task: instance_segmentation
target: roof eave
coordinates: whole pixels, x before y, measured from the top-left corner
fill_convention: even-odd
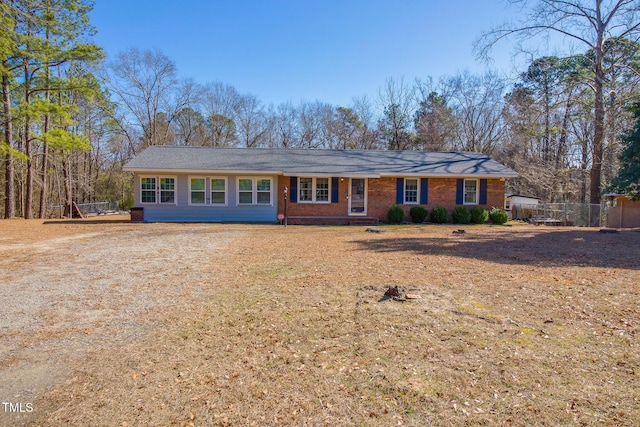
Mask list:
[[[268,170],[234,170],[212,169],[183,169],[175,168],[177,169],[159,168],[149,168],[127,167],[123,167],[123,171],[137,173],[151,173],[196,174],[210,174],[247,175],[282,175],[284,171]]]
[[[298,171],[292,172],[287,172],[280,170],[237,170],[215,169],[184,169],[178,168],[174,169],[162,168],[147,168],[131,167],[125,166],[122,171],[137,173],[152,173],[207,174],[252,175],[280,175],[289,177],[294,176],[333,177],[370,178],[393,177],[422,177],[445,178],[468,178],[493,179],[516,178],[520,175],[516,173],[494,174],[487,174],[469,173],[465,174],[417,172],[411,173],[395,172],[381,173],[377,174],[373,173],[364,173],[342,172],[325,173],[303,172]]]
[[[284,172],[282,176],[290,177],[294,176],[315,177],[333,177],[356,178],[379,178],[382,176],[379,174],[365,173],[341,172],[325,173],[303,172]]]
[[[490,174],[468,173],[464,174],[456,173],[430,173],[426,172],[416,173],[384,173],[379,176],[386,177],[424,177],[431,178],[429,177],[438,178],[471,178],[490,179],[494,179],[517,178],[519,175],[516,173],[494,174]]]

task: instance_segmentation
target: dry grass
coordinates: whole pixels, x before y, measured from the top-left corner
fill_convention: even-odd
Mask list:
[[[379,234],[364,233],[364,227],[278,227],[274,226],[63,223],[37,226],[48,231],[7,233],[0,243],[1,267],[48,261],[36,274],[51,274],[70,251],[50,243],[48,251],[30,251],[30,247],[77,237],[73,242],[121,242],[113,251],[133,251],[123,259],[108,260],[99,245],[104,264],[121,270],[130,286],[103,277],[91,290],[100,300],[101,317],[72,316],[62,316],[54,329],[49,322],[38,323],[38,344],[10,327],[0,330],[0,342],[22,343],[11,360],[4,354],[0,373],[20,368],[43,346],[61,353],[60,339],[79,351],[71,359],[50,354],[46,360],[57,360],[54,383],[33,396],[35,411],[11,417],[12,423],[32,425],[342,425],[365,426],[412,425],[549,425],[640,425],[640,398],[637,385],[640,357],[638,349],[640,232],[603,234],[591,229],[469,226],[465,235],[453,235],[449,226],[387,227]],[[396,285],[423,298],[405,302],[382,299],[387,286]],[[82,269],[95,258],[78,256],[76,261]],[[35,313],[53,316],[55,307]],[[141,307],[135,310],[137,294]]]

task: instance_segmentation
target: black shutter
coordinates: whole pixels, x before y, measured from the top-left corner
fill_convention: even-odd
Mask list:
[[[428,178],[421,178],[420,193],[420,204],[428,204]]]
[[[292,203],[296,203],[297,202],[298,192],[298,178],[294,176],[291,176],[290,179],[289,199]]]
[[[480,185],[479,204],[484,206],[487,202],[487,179],[480,179]]]
[[[339,201],[339,178],[337,177],[332,177],[331,180],[331,203],[338,203]]]
[[[457,179],[456,203],[458,205],[462,205],[464,202],[464,179]]]
[[[403,204],[404,198],[404,178],[397,178],[397,183],[396,200],[396,204]]]

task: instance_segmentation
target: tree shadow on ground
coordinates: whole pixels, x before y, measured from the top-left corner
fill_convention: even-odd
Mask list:
[[[616,233],[601,233],[597,230],[588,229],[582,230],[572,230],[489,233],[474,230],[465,234],[433,237],[425,233],[421,236],[411,237],[368,239],[364,238],[353,241],[362,251],[393,252],[405,252],[422,255],[465,257],[472,259],[511,265],[523,265],[549,267],[575,266],[630,269],[635,270],[640,269],[640,233],[628,231]]]
[[[42,223],[45,225],[59,225],[76,224],[80,225],[113,224],[136,224],[127,219],[98,219],[94,220],[88,219],[69,219],[67,220],[45,221]]]

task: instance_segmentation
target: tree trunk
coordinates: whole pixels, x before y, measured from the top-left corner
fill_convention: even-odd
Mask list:
[[[571,119],[571,112],[573,100],[572,98],[573,94],[573,88],[570,88],[567,95],[567,99],[562,124],[559,141],[556,154],[556,168],[559,169],[565,168],[568,163],[566,156],[567,156],[567,136],[569,131],[569,127]]]
[[[27,118],[25,125],[24,136],[26,149],[25,153],[27,157],[26,185],[25,196],[24,219],[32,219],[33,215],[32,211],[33,195],[33,172],[32,149],[30,138],[30,122]]]
[[[39,218],[42,219],[45,217],[46,208],[45,210],[46,203],[47,191],[48,181],[47,183],[48,163],[48,159],[49,147],[47,142],[45,141],[43,145],[43,151],[41,171],[42,186],[41,188],[40,195]],[[45,117],[44,126],[44,131],[45,135],[49,130],[50,124],[50,117],[48,112]]]
[[[605,118],[603,89],[604,83],[603,56],[603,31],[598,31],[598,37],[596,45],[596,49],[594,49],[595,57],[595,70],[594,91],[595,95],[594,102],[594,134],[592,158],[592,167],[590,173],[590,203],[595,204],[599,204],[601,199],[600,193],[604,135],[604,124]]]
[[[42,181],[40,193],[40,200],[38,217],[42,220],[45,216],[46,208],[45,210],[48,187],[47,181],[48,161],[48,155],[49,147],[45,137],[43,144],[43,152],[41,170],[41,181]],[[45,62],[45,82],[46,86],[45,91],[45,102],[50,102],[50,68],[47,60]],[[44,127],[43,132],[46,136],[49,131],[50,127],[50,113],[47,112],[44,119]],[[46,40],[49,41],[50,37],[49,29],[47,26],[46,35]]]
[[[65,214],[68,212],[69,217],[72,218],[73,206],[73,197],[71,169],[71,161],[69,155],[64,155],[63,160],[63,174],[64,178],[65,200]]]
[[[27,169],[26,174],[26,187],[24,211],[24,219],[30,219],[33,217],[32,211],[33,195],[33,168],[32,149],[30,129],[31,123],[31,117],[27,114],[25,118],[23,139],[24,139]],[[29,58],[28,56],[23,59],[24,75],[24,93],[25,97],[24,101],[27,106],[31,106],[30,100],[31,100],[30,78],[29,67]],[[30,24],[26,34],[31,37],[31,29]],[[27,53],[30,53],[30,49],[27,44]]]
[[[12,127],[11,103],[9,81],[8,75],[3,74],[2,78],[3,98],[3,111],[5,122],[5,140],[7,147],[5,174],[6,179],[5,188],[5,204],[4,219],[12,219],[15,215],[15,200],[14,177],[14,162],[12,149],[14,149]]]

